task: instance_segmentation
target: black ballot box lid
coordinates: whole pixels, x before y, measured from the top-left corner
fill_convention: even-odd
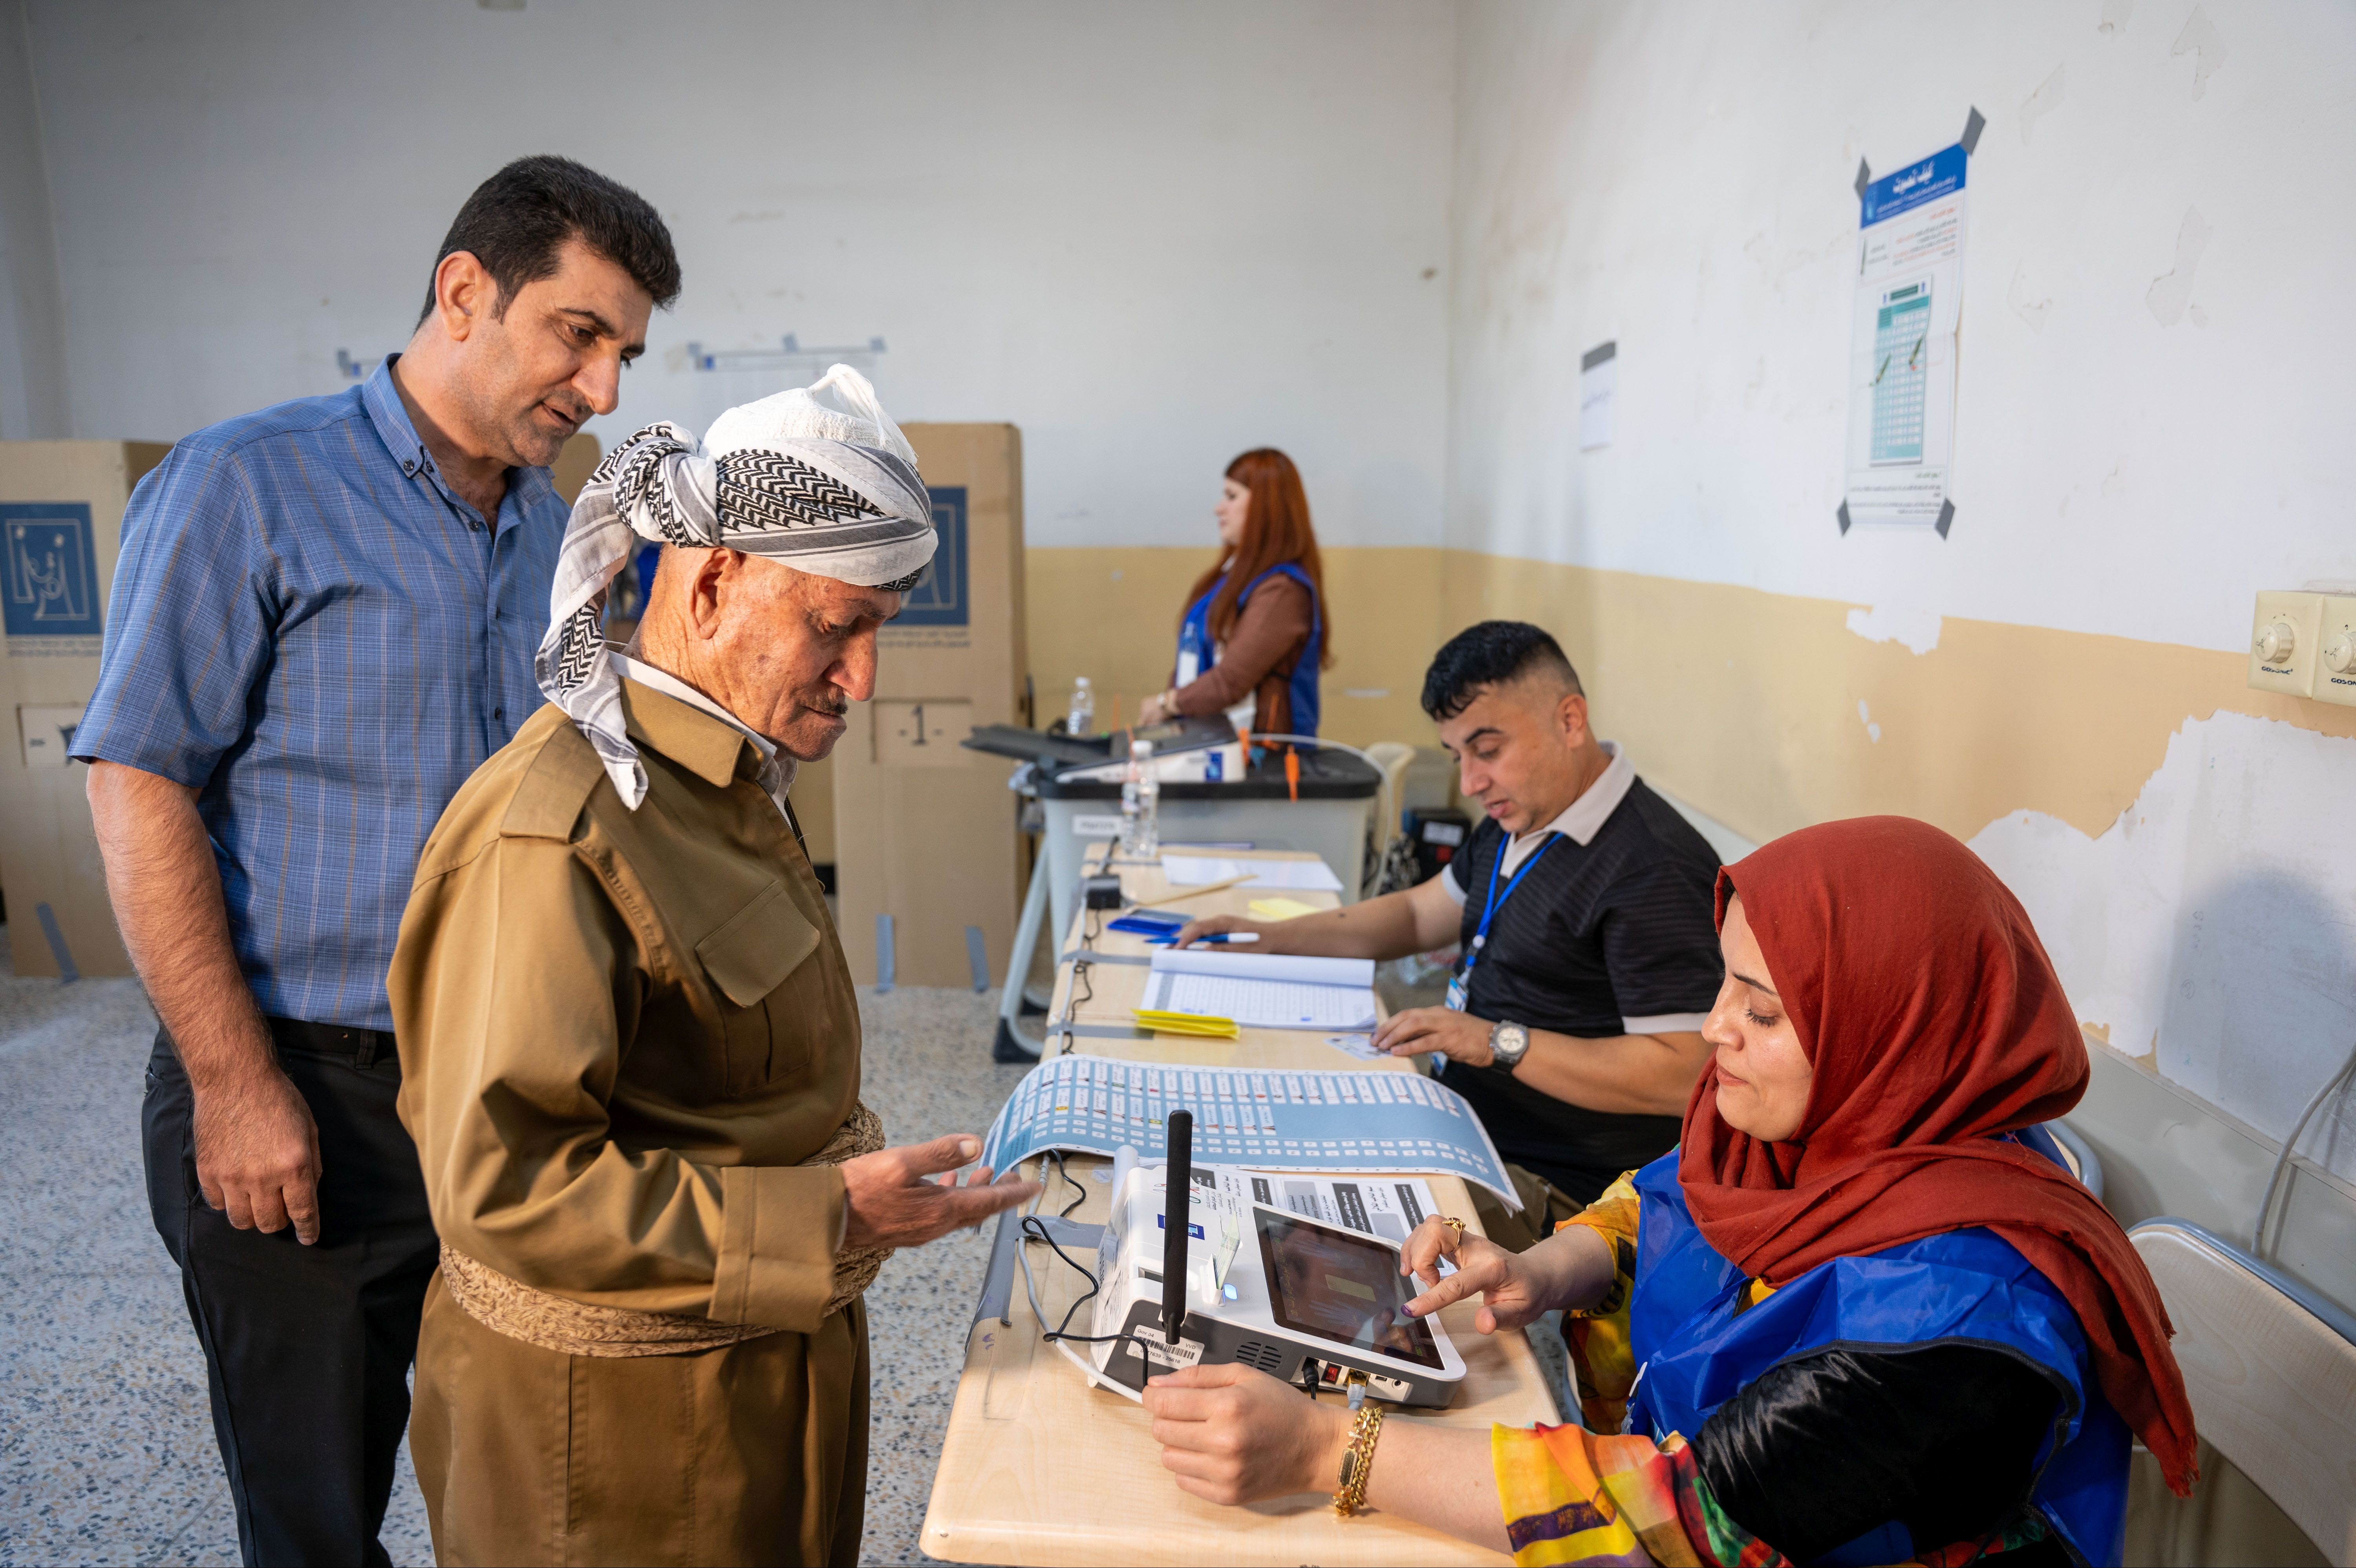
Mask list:
[[[1289,742],[1253,744],[1254,763],[1244,778],[1199,783],[1164,782],[1159,788],[1163,801],[1289,799],[1292,795],[1284,757]],[[1371,764],[1354,753],[1331,748],[1302,745],[1296,748],[1300,759],[1299,798],[1304,800],[1372,799],[1379,791],[1383,775]],[[1119,802],[1123,785],[1119,782],[1061,778],[1055,764],[1042,763],[1034,784],[1040,799]],[[1105,765],[1103,759],[1062,769],[1066,773]]]

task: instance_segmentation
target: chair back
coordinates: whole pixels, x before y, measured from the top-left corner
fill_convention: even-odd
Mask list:
[[[1397,741],[1379,741],[1365,747],[1365,755],[1382,773],[1378,807],[1380,815],[1376,833],[1377,854],[1387,848],[1392,837],[1399,832],[1399,794],[1404,772],[1415,758],[1414,747]]]
[[[2127,1232],[2158,1287],[2178,1333],[2173,1345],[2201,1437],[2260,1488],[2332,1563],[2356,1568],[2356,1316],[2188,1220],[2163,1217],[2136,1225]]]

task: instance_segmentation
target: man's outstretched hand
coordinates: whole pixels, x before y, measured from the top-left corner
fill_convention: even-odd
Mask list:
[[[1027,1200],[1043,1190],[1038,1181],[992,1181],[989,1167],[977,1168],[961,1187],[953,1174],[944,1183],[926,1179],[936,1174],[957,1171],[980,1154],[980,1141],[969,1135],[952,1135],[921,1145],[890,1148],[846,1161],[841,1168],[845,1186],[847,1218],[844,1244],[850,1247],[882,1246],[905,1248],[920,1245]]]

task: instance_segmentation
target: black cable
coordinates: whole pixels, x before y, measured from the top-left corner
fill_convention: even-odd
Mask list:
[[[1091,1344],[1126,1341],[1134,1347],[1149,1371],[1153,1364],[1153,1357],[1131,1329],[1109,1336],[1085,1336],[1067,1333],[1068,1327],[1079,1308],[1098,1295],[1101,1287],[1097,1275],[1067,1254],[1035,1216],[1025,1215],[1021,1225],[1023,1235],[1046,1243],[1060,1259],[1088,1281],[1089,1290],[1071,1305],[1056,1331],[1043,1331],[1043,1339],[1048,1342],[1061,1341]],[[1164,1359],[1176,1367],[1174,1349]]]
[[[1049,1150],[1044,1157],[1053,1161],[1057,1175],[1066,1184],[1073,1189],[1076,1195],[1058,1214],[1058,1218],[1067,1218],[1086,1200],[1087,1193],[1085,1187],[1068,1174],[1062,1149]]]

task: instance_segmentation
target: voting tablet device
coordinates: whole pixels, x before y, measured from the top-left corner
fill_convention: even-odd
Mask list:
[[[1436,1317],[1410,1318],[1402,1308],[1420,1287],[1399,1271],[1400,1248],[1377,1237],[1295,1214],[1263,1200],[1267,1179],[1230,1168],[1193,1166],[1183,1194],[1183,1247],[1171,1246],[1168,1166],[1129,1166],[1123,1161],[1098,1260],[1100,1286],[1093,1334],[1108,1338],[1089,1348],[1102,1374],[1132,1389],[1176,1366],[1240,1362],[1292,1383],[1339,1390],[1352,1371],[1365,1374],[1369,1395],[1401,1406],[1443,1406],[1464,1376],[1463,1363]],[[1169,1260],[1173,1253],[1183,1273],[1183,1314],[1174,1345],[1164,1329]]]

